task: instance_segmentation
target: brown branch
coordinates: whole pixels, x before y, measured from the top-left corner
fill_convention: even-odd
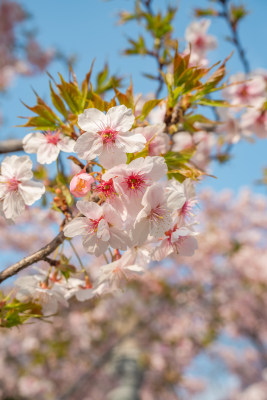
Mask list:
[[[241,43],[239,36],[239,34],[231,18],[231,16],[228,7],[228,0],[220,0],[223,8],[223,12],[218,15],[223,18],[224,18],[229,27],[230,30],[232,35],[231,39],[238,52],[241,63],[246,74],[250,73],[250,65],[248,60],[244,49]]]
[[[14,152],[23,151],[23,149],[22,140],[18,139],[7,139],[9,140],[0,141],[0,154],[10,153]]]
[[[20,271],[33,264],[34,263],[44,259],[49,255],[66,239],[62,230],[52,241],[42,248],[34,253],[24,258],[23,259],[7,268],[0,273],[0,283],[12,276],[16,274]]]

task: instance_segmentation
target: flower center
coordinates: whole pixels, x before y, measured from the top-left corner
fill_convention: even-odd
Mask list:
[[[112,177],[111,179],[107,181],[101,180],[100,184],[97,186],[96,191],[103,194],[105,197],[110,198],[114,198],[116,195],[117,194],[114,187],[113,181]]]
[[[115,143],[116,137],[118,133],[117,131],[113,129],[108,127],[103,130],[98,132],[102,138],[104,144]]]
[[[143,174],[137,173],[132,172],[125,180],[129,190],[131,191],[135,191],[135,192],[139,191],[143,192],[147,186],[147,184],[145,176]]]
[[[58,130],[53,132],[49,130],[50,131],[48,131],[44,133],[47,141],[47,143],[54,144],[52,145],[57,145],[60,139],[59,134],[60,136],[60,131]]]
[[[159,222],[159,220],[163,220],[164,216],[166,213],[166,208],[163,206],[159,204],[154,208],[152,209],[148,217],[149,217],[150,220],[154,222]]]
[[[197,39],[196,38],[194,45],[195,43],[195,46],[201,49],[203,49],[205,46],[205,40],[202,36],[198,36]]]
[[[88,229],[89,227],[88,233],[93,235],[94,234],[97,232],[98,226],[99,223],[102,218],[103,220],[103,216],[100,217],[100,218],[96,220],[91,219],[89,220]]]
[[[18,190],[18,186],[21,182],[17,179],[14,177],[10,179],[9,179],[7,183],[8,187],[8,191],[13,192],[11,191],[16,191]]]
[[[85,189],[87,186],[87,181],[81,178],[79,178],[76,187],[77,190],[82,192],[84,188]]]
[[[238,88],[238,94],[242,99],[246,99],[249,95],[248,86],[245,84],[241,86],[239,90]]]

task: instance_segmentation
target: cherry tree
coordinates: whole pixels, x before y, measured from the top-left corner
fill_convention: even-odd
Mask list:
[[[145,75],[156,84],[155,94],[134,93],[134,81],[126,84],[119,76],[110,75],[108,65],[95,76],[94,62],[83,80],[76,76],[71,65],[68,80],[60,72],[58,78],[49,77],[50,101],[44,101],[36,92],[36,105],[26,106],[32,113],[24,125],[29,131],[14,149],[8,141],[0,143],[1,153],[23,152],[23,156],[6,154],[1,164],[0,184],[1,232],[0,246],[8,253],[14,249],[20,249],[21,259],[0,271],[0,283],[8,280],[1,296],[0,323],[3,328],[10,328],[38,318],[44,320],[22,328],[23,333],[10,329],[11,336],[4,335],[3,371],[10,371],[0,376],[3,396],[19,396],[29,398],[83,398],[98,399],[109,393],[109,399],[119,399],[123,392],[114,387],[115,378],[111,378],[111,371],[116,372],[132,397],[139,392],[142,400],[159,399],[193,398],[195,393],[205,389],[205,380],[191,378],[188,369],[200,353],[221,359],[231,373],[238,376],[240,385],[230,396],[234,399],[242,399],[242,393],[251,384],[264,379],[266,356],[264,337],[265,274],[264,269],[265,250],[263,244],[266,227],[266,202],[245,192],[234,202],[228,193],[217,196],[211,191],[196,195],[197,183],[212,174],[211,161],[227,162],[237,141],[266,138],[266,76],[264,72],[250,71],[249,63],[239,37],[238,26],[247,13],[243,6],[237,6],[226,0],[216,0],[213,8],[195,10],[196,19],[184,31],[184,47],[173,34],[173,23],[177,10],[171,6],[157,12],[152,0],[135,0],[134,9],[121,12],[120,21],[123,25],[135,20],[145,31],[137,38],[131,38],[124,52],[126,56],[138,55],[152,58],[156,63],[155,73]],[[212,21],[206,17],[224,19],[229,28],[231,38],[244,68],[244,74],[226,75],[226,66],[231,55],[211,66],[208,53],[216,48],[218,40],[208,32]],[[247,348],[239,362],[222,346],[221,335],[247,340]],[[126,385],[129,353],[133,361],[132,385]],[[16,359],[22,355],[18,364],[7,364],[9,357]],[[93,376],[95,383],[88,393],[87,381]],[[253,361],[248,372],[244,359]],[[18,368],[25,371],[18,380]],[[35,358],[42,360],[34,369]],[[16,347],[15,343],[22,341],[23,346]],[[54,377],[54,364],[58,372]]]

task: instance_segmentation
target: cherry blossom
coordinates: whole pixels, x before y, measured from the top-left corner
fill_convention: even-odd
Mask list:
[[[127,165],[120,165],[112,168],[103,175],[103,179],[106,180],[113,178],[115,189],[123,198],[123,200],[128,212],[131,216],[135,216],[141,208],[141,200],[147,188],[152,185],[152,183],[166,176],[167,170],[167,166],[163,157],[154,156],[156,157],[147,156],[146,158],[141,157],[134,160]]]
[[[126,153],[133,153],[141,150],[144,148],[146,141],[143,135],[129,132],[134,122],[135,117],[130,109],[123,105],[110,108],[106,114],[94,108],[86,109],[83,113],[78,116],[78,123],[81,129],[85,131],[78,139],[75,145],[74,149],[78,156],[89,161],[98,157],[101,164],[105,168],[110,168],[119,164],[126,163],[127,159]]]
[[[166,186],[167,204],[169,208],[175,211],[175,214],[181,222],[188,220],[189,218],[193,216],[192,211],[197,201],[196,198],[196,194],[193,182],[189,179],[187,179],[182,183],[178,182],[173,177]]]
[[[140,127],[133,130],[132,132],[137,133],[141,133],[146,139],[146,140],[148,147],[148,151],[150,156],[158,156],[162,154],[165,154],[170,148],[170,139],[168,135],[169,134],[164,133],[166,126],[163,122],[162,124],[151,125],[146,127]]]
[[[247,137],[251,135],[246,133],[242,131],[242,127],[239,120],[236,117],[233,111],[233,110],[226,108],[217,108],[216,112],[217,112],[220,118],[220,124],[216,127],[216,131],[220,134],[223,141],[223,142],[232,143],[237,143],[243,136]]]
[[[215,37],[206,33],[210,25],[211,21],[207,19],[200,19],[202,20],[192,22],[186,29],[185,35],[185,39],[191,44],[192,48],[192,53],[195,53],[202,58],[207,51],[215,49],[217,46],[217,41]]]
[[[171,210],[167,206],[165,195],[160,184],[155,183],[150,187],[148,187],[143,197],[142,202],[143,209],[139,213],[136,218],[134,226],[133,234],[134,242],[138,245],[143,245],[149,235],[153,236],[153,238],[157,239],[164,235],[165,232],[172,228],[173,221],[171,215]]]
[[[102,286],[102,292],[111,292],[115,291],[123,285],[129,280],[136,278],[138,274],[144,272],[143,266],[135,264],[131,264],[132,255],[130,252],[126,252],[122,257],[115,261],[104,266],[100,267],[99,273],[99,277],[96,282],[96,286]]]
[[[65,297],[66,299],[70,299],[71,297],[75,296],[78,301],[85,301],[90,299],[94,297],[95,293],[92,288],[92,284],[83,280],[76,278],[69,278],[67,282],[67,291]]]
[[[180,227],[180,228],[176,225],[171,229],[165,233],[166,238],[163,239],[159,247],[154,251],[154,256],[156,260],[161,260],[165,258],[174,252],[182,256],[192,256],[197,248],[198,248],[198,244],[196,239],[193,235],[197,234],[187,227]]]
[[[16,297],[18,300],[26,302],[29,301],[37,301],[42,307],[44,315],[48,315],[56,313],[58,309],[58,303],[68,307],[68,303],[65,299],[66,290],[62,286],[57,283],[51,282],[45,275],[41,270],[40,273],[35,275],[19,277],[15,282],[15,285],[19,288]]]
[[[75,175],[72,179],[70,183],[70,190],[72,194],[76,197],[84,197],[89,192],[91,188],[91,184],[94,182],[94,178],[90,175],[82,171],[81,172]]]
[[[64,233],[66,237],[73,237],[79,235],[83,235],[83,245],[85,250],[89,253],[93,254],[97,257],[104,253],[107,249],[109,245],[114,248],[117,248],[125,251],[127,247],[127,235],[122,231],[123,227],[122,220],[111,205],[107,204],[100,206],[96,203],[84,201],[78,201],[76,205],[78,209],[85,217],[77,217],[64,227]]]
[[[232,104],[238,106],[243,106],[250,105],[255,107],[261,105],[265,99],[265,95],[266,85],[264,78],[261,76],[247,76],[241,72],[230,77],[229,82],[231,85],[227,87],[223,90],[223,94],[226,99]]]
[[[25,205],[32,205],[35,201],[39,200],[45,191],[44,185],[40,182],[30,180],[33,176],[32,169],[32,162],[28,156],[23,156],[19,157],[14,155],[5,158],[1,164],[0,187],[0,199],[5,217],[9,219],[13,219],[19,216],[24,211]]]
[[[267,110],[257,109],[249,109],[242,115],[240,124],[242,128],[247,135],[251,135],[249,134],[254,133],[260,138],[266,138],[267,136]]]
[[[75,141],[72,139],[64,135],[58,130],[56,131],[47,131],[43,133],[38,132],[30,133],[24,137],[23,141],[23,145],[25,152],[30,153],[37,153],[37,161],[41,164],[50,164],[58,158],[60,151],[69,152],[73,152]]]

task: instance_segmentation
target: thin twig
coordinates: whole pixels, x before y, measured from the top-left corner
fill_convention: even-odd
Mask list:
[[[22,140],[18,139],[7,139],[9,140],[0,141],[0,154],[10,153],[14,152],[23,151],[23,149]]]
[[[248,74],[251,70],[245,51],[241,44],[241,43],[237,29],[235,29],[233,22],[232,22],[227,3],[227,1],[221,1],[222,6],[223,8],[223,12],[219,14],[221,17],[225,19],[230,29],[232,36],[232,41],[238,52],[240,60],[244,69],[244,73]]]

